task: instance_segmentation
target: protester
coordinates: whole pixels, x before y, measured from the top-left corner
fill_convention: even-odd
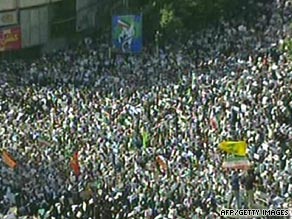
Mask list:
[[[254,189],[256,181],[255,176],[253,170],[254,169],[249,169],[246,178],[245,177],[244,181],[246,192],[247,202],[247,206],[251,209],[253,209],[254,203]]]
[[[231,197],[229,203],[230,209],[231,207],[231,205],[235,197],[236,202],[236,205],[237,209],[241,209],[241,205],[240,190],[240,183],[239,176],[237,171],[235,171],[232,176],[231,183],[232,188],[232,192]]]

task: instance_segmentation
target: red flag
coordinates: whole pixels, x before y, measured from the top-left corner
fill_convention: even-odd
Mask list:
[[[156,157],[156,161],[158,164],[160,169],[165,173],[167,172],[168,167],[167,162],[165,158],[162,156],[160,155]]]
[[[3,150],[2,157],[3,162],[11,168],[13,169],[16,168],[17,164],[8,152],[4,151]]]
[[[78,158],[78,152],[76,152],[73,156],[70,162],[70,166],[74,172],[76,176],[79,176],[81,172],[80,173],[80,168]]]
[[[217,119],[214,117],[210,119],[210,124],[213,129],[217,131],[218,127]]]

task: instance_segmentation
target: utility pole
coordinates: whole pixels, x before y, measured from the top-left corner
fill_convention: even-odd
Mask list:
[[[159,56],[159,38],[160,34],[158,30],[157,30],[155,34],[155,42],[156,46],[155,44],[156,48],[156,55]]]

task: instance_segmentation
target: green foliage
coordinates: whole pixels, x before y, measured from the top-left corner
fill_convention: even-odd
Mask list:
[[[160,27],[164,28],[168,26],[172,21],[173,23],[174,17],[174,11],[171,6],[172,5],[167,5],[166,7],[160,10],[161,17],[160,22]]]
[[[238,17],[251,18],[255,18],[257,11],[257,7],[255,3],[263,0],[251,0],[249,1],[237,0],[164,0],[141,0],[137,1],[132,1],[131,7],[138,8],[144,13],[144,23],[145,33],[149,35],[153,39],[154,34],[158,30],[162,33],[164,37],[173,37],[173,33],[181,32],[182,29],[190,31],[195,31],[205,27],[213,23],[217,23],[222,17],[227,18],[234,18]]]
[[[174,32],[183,28],[183,22],[180,16],[178,16],[176,12],[175,7],[173,4],[166,4],[160,11],[160,19],[159,28],[163,35],[166,36],[173,36]]]

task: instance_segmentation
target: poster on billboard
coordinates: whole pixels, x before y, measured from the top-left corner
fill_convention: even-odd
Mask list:
[[[21,49],[21,29],[18,25],[17,27],[13,27],[2,29],[0,31],[0,51],[5,51]]]
[[[140,15],[123,15],[119,16],[113,16],[112,21],[112,42],[114,51],[125,53],[140,53],[142,50],[142,16]]]

